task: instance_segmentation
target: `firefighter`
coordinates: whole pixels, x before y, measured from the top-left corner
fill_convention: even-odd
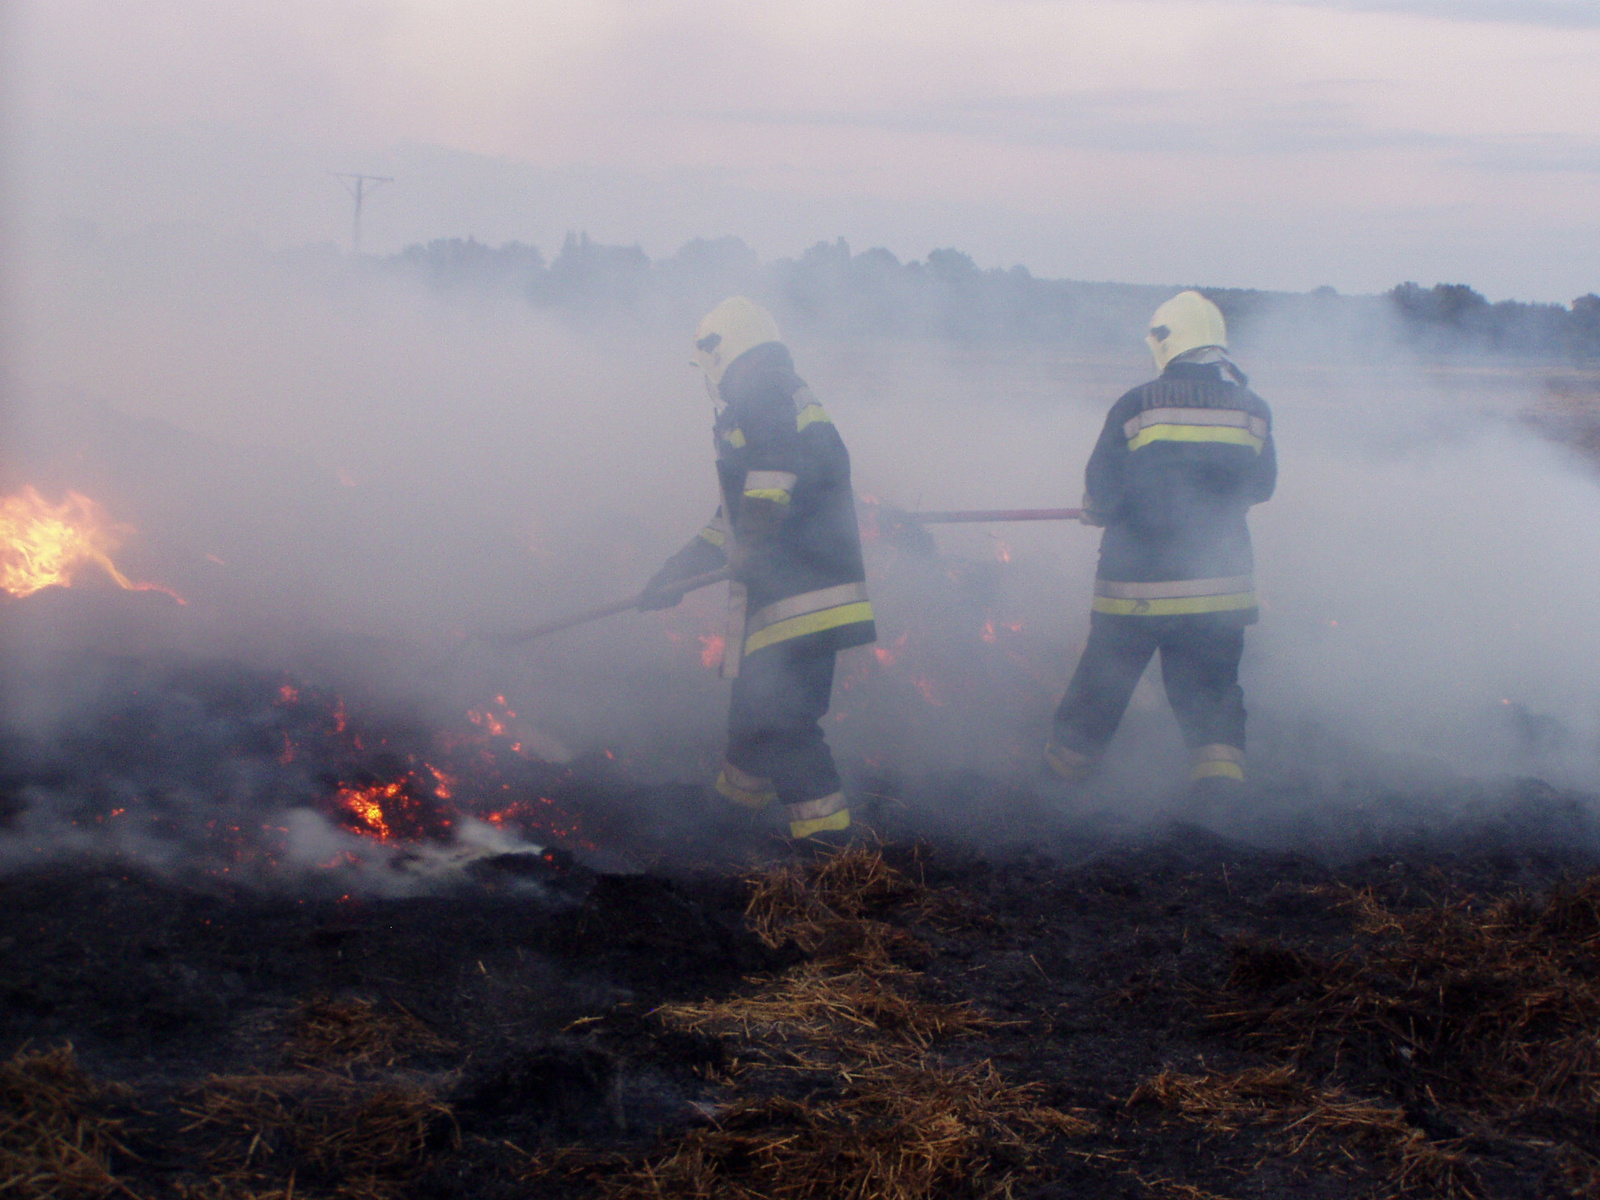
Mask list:
[[[754,811],[781,803],[792,839],[842,840],[852,819],[820,722],[828,710],[837,651],[875,641],[874,615],[867,594],[847,449],[827,414],[798,374],[771,315],[746,297],[731,297],[705,315],[695,333],[695,364],[701,369],[715,409],[714,441],[722,503],[711,521],[652,578],[640,600],[641,609],[669,608],[681,598],[671,583],[727,565],[732,569],[729,621],[722,670],[733,679],[726,759],[714,787],[725,799]]]
[[[1151,318],[1147,340],[1160,377],[1129,392],[1113,405],[1086,468],[1085,523],[1104,526],[1095,585],[1089,639],[1056,715],[1045,753],[1046,774],[1076,784],[1093,776],[1148,662],[1159,650],[1164,688],[1191,754],[1190,782],[1199,792],[1232,792],[1245,780],[1245,711],[1238,673],[1246,627],[1258,618],[1247,510],[1272,496],[1277,476],[1270,411],[1228,356],[1224,318],[1216,306],[1197,292],[1185,291],[1160,306]]]

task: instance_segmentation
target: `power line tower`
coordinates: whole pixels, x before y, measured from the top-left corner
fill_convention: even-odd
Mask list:
[[[394,181],[393,177],[380,177],[366,174],[330,172],[341,181],[354,200],[354,209],[351,238],[352,254],[359,253],[360,245],[360,226],[365,194],[377,186]]]

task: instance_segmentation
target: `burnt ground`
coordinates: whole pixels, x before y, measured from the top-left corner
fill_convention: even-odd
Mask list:
[[[778,1196],[1291,1197],[1599,1195],[1600,897],[1591,856],[1568,840],[1466,834],[1331,862],[1234,843],[1194,826],[1174,825],[1121,841],[1057,834],[1024,852],[897,836],[858,852],[798,865],[727,826],[697,859],[608,875],[562,860],[480,872],[434,895],[395,899],[272,894],[101,863],[58,861],[0,878],[0,1195],[167,1196]],[[709,801],[677,788],[661,801],[689,816]]]

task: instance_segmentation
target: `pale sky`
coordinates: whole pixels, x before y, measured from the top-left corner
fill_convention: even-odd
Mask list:
[[[397,177],[369,200],[365,248],[382,252],[438,236],[531,241],[551,255],[568,229],[667,256],[689,237],[738,234],[769,258],[843,235],[858,250],[882,244],[905,259],[955,245],[988,267],[1024,263],[1038,275],[1126,281],[1376,291],[1403,280],[1469,282],[1496,298],[1565,300],[1600,287],[1600,0],[919,0],[687,3],[635,0],[11,0],[6,17],[8,208],[13,232],[65,217],[123,233],[155,223],[195,222],[280,246],[347,238],[349,201],[328,171],[358,169]]]

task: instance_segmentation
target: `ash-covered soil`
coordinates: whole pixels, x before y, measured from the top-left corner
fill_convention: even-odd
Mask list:
[[[647,870],[606,875],[563,860],[520,874],[484,868],[435,895],[393,899],[288,896],[64,860],[0,878],[0,1194],[24,1196],[764,1196],[1303,1197],[1600,1195],[1600,887],[1587,849],[1504,834],[1397,847],[1335,863],[1249,847],[1184,824],[1126,839],[1012,828],[1011,850],[898,834],[841,855],[799,862],[720,819],[709,801],[677,788],[661,795],[680,820],[702,810],[712,840]]]

